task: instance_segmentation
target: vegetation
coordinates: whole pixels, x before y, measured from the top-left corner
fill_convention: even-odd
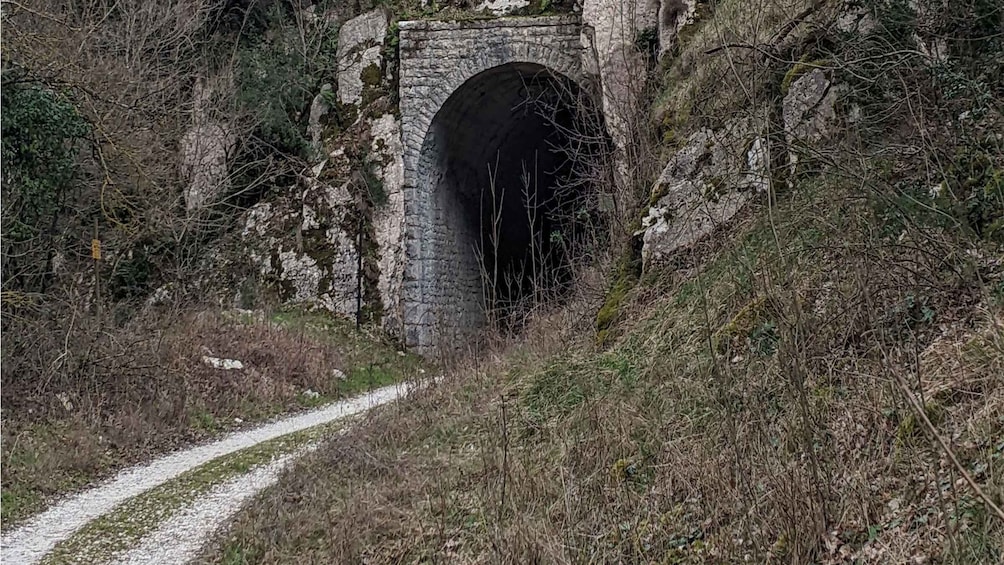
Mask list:
[[[336,73],[337,22],[310,18],[299,2],[191,0],[64,3],[47,0],[4,6],[2,184],[3,519],[5,526],[35,512],[55,496],[81,487],[131,462],[256,421],[417,374],[421,363],[375,333],[353,331],[342,322],[281,312],[278,321],[237,319],[206,292],[208,258],[227,252],[227,237],[243,224],[243,212],[280,188],[295,186],[308,161],[306,125],[312,98]],[[223,173],[198,207],[192,205],[189,154],[219,149]],[[242,307],[275,312],[275,299],[251,284],[239,290]],[[251,368],[238,374],[207,367],[202,356],[235,357]],[[332,376],[335,367],[346,374],[345,381]]]
[[[306,457],[234,521],[200,557],[214,563],[450,562],[557,563],[997,563],[1004,559],[1004,155],[1004,40],[999,2],[722,0],[700,3],[699,16],[646,78],[658,95],[623,101],[632,138],[620,154],[618,212],[631,219],[665,193],[663,185],[650,192],[655,169],[696,130],[745,127],[731,150],[747,159],[751,137],[770,149],[766,186],[735,219],[663,263],[642,268],[634,226],[614,224],[592,263],[568,268],[576,279],[559,301],[543,301],[519,311],[524,331],[494,336],[489,348],[452,362],[442,380],[403,403],[382,408]],[[236,227],[240,213],[294,179],[307,163],[304,124],[313,96],[332,73],[333,28],[307,25],[296,3],[193,0],[84,2],[70,9],[48,0],[31,9],[5,4],[3,68],[3,520],[6,526],[123,465],[275,415],[421,374],[427,365],[376,334],[316,312],[280,309],[223,311],[190,285],[208,248]],[[206,119],[231,125],[238,142],[229,158],[228,187],[201,213],[185,209],[176,149],[195,113],[163,110],[189,107],[198,92],[207,93]],[[802,77],[819,70],[835,98],[834,116],[815,140],[796,140],[785,120],[785,98]],[[267,445],[197,471],[146,496],[174,509],[187,500],[174,489],[206,490],[214,480],[240,473],[286,447]],[[326,173],[356,177],[360,215],[385,204],[387,194],[365,159],[366,138],[343,148],[358,170]],[[385,2],[397,15],[472,16],[467,2]],[[335,106],[331,124],[349,137],[359,110]],[[385,69],[367,68],[367,86],[386,88],[396,61],[388,55]],[[98,540],[123,515],[110,515],[76,541]],[[247,370],[217,370],[204,357],[237,358]],[[531,13],[563,11],[571,2],[534,2]],[[657,35],[647,30],[635,47],[651,54]],[[100,239],[105,260],[91,260],[90,238]],[[713,183],[716,193],[730,188],[724,176]],[[123,534],[135,540],[150,523]]]
[[[1002,83],[1000,74],[999,11],[975,0],[942,12],[928,3],[866,2],[859,6],[874,32],[844,31],[834,23],[846,11],[820,2],[716,2],[674,50],[653,122],[672,121],[673,141],[700,128],[751,120],[775,147],[769,190],[733,222],[653,271],[612,270],[606,298],[584,294],[535,317],[523,334],[450,369],[444,384],[399,407],[383,409],[371,424],[336,439],[308,458],[243,514],[203,557],[216,563],[426,562],[886,563],[893,562],[992,563],[1004,558],[1004,443],[998,407],[1004,398],[1004,314],[1000,296],[999,186]],[[853,124],[838,120],[822,142],[790,147],[800,157],[797,170],[790,169],[781,108],[785,91],[811,64],[842,89],[836,105],[843,116],[861,113]],[[929,54],[937,38],[947,38],[945,60]],[[310,493],[291,504],[292,493]]]

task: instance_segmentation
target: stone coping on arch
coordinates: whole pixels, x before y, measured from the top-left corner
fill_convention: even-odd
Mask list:
[[[571,25],[577,26],[581,24],[581,18],[574,14],[560,14],[562,15],[538,16],[521,16],[494,18],[473,18],[465,20],[443,20],[429,19],[400,21],[398,24],[401,31],[452,31],[460,29],[481,29],[498,28],[541,27]]]

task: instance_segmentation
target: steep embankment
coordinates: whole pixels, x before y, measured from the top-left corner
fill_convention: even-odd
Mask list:
[[[653,110],[667,165],[655,184],[638,233],[641,252],[626,255],[612,276],[603,308],[586,281],[568,304],[536,314],[521,338],[461,364],[443,386],[329,443],[302,460],[205,551],[204,560],[222,563],[387,562],[594,562],[989,563],[1001,561],[1004,534],[1004,268],[1000,248],[1004,210],[1000,7],[977,1],[942,6],[932,3],[728,2],[697,5],[657,75],[666,85]]]

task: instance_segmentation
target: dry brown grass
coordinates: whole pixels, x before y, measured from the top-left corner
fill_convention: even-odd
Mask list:
[[[52,336],[60,342],[41,352],[52,372],[40,375],[26,370],[39,365],[31,356],[5,357],[3,391],[3,464],[4,522],[16,521],[41,508],[49,498],[77,489],[126,465],[284,413],[316,405],[375,386],[416,376],[423,365],[413,356],[399,356],[394,345],[351,330],[349,324],[318,314],[283,312],[272,316],[195,311],[178,314],[150,315],[118,327],[87,327],[89,317],[63,335],[36,331],[5,335],[5,354],[25,345],[15,336]],[[204,363],[203,356],[241,360],[244,370],[221,370]],[[334,376],[335,368],[348,374],[345,381]],[[303,395],[308,389],[320,394],[315,398]]]

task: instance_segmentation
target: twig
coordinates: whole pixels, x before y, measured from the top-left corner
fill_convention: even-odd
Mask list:
[[[1004,521],[1004,511],[987,496],[960,462],[950,447],[937,431],[922,406],[919,406],[917,401],[904,382],[901,376],[895,371],[890,371],[915,413],[922,421],[928,431],[940,446],[956,468],[973,490],[994,512],[1000,520]]]

